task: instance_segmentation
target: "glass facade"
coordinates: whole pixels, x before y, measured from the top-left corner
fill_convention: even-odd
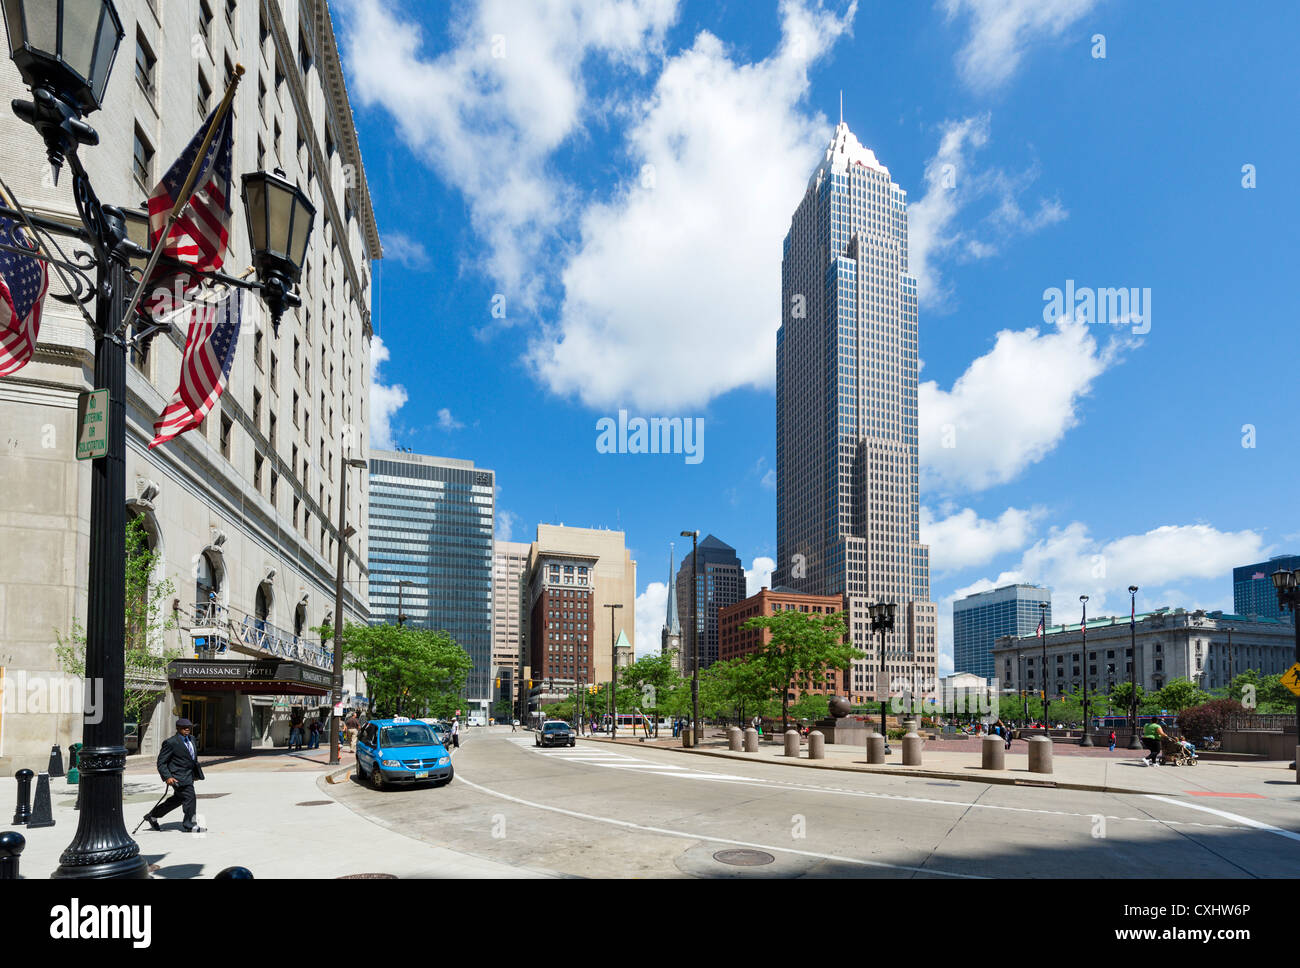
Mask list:
[[[1295,555],[1274,557],[1265,562],[1233,568],[1233,580],[1234,612],[1239,615],[1293,621],[1292,615],[1281,610],[1271,576],[1276,570],[1300,570],[1300,556]]]
[[[1031,585],[1014,585],[972,595],[953,603],[954,671],[977,674],[986,679],[996,676],[995,658],[992,651],[998,638],[1004,636],[1031,636],[1035,634],[1042,614],[1040,603],[1047,603],[1046,626],[1051,626],[1051,600],[1049,589]]]
[[[719,637],[718,610],[747,598],[746,578],[743,566],[734,549],[710,534],[698,545],[699,563],[697,567],[690,551],[685,555],[676,577],[676,596],[679,612],[678,619],[683,629],[690,629],[693,571],[695,583],[694,595],[699,635],[700,669],[706,669],[719,659]],[[693,651],[693,641],[687,636],[682,639],[682,648]],[[686,655],[683,668],[690,668],[690,657]]]
[[[472,462],[401,453],[372,451],[369,470],[370,504],[369,530],[370,608],[373,623],[397,623],[399,605],[408,625],[446,631],[469,655],[473,663],[465,691],[470,701],[490,701],[493,690],[492,648],[495,472],[475,467]]]

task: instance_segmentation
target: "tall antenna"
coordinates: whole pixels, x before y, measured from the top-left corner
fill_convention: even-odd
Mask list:
[[[843,124],[843,93],[841,88],[839,93],[840,103],[840,116],[839,118],[840,124]]]

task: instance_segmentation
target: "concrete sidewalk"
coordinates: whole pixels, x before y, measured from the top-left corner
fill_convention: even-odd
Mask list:
[[[279,763],[271,754],[204,764],[207,779],[197,784],[199,825],[208,829],[199,835],[182,833],[180,808],[162,818],[162,832],[153,832],[146,823],[134,837],[156,878],[211,878],[228,866],[245,866],[258,878],[318,879],[380,873],[406,878],[512,878],[548,876],[542,873],[493,862],[415,840],[365,819],[331,798],[322,781],[328,773],[341,769],[316,762],[322,750],[300,755],[280,753]],[[59,856],[75,836],[79,814],[73,810],[77,788],[58,778],[51,780],[55,826],[28,831],[25,827],[0,824],[0,829],[17,829],[28,840],[19,867],[24,878],[46,878],[57,868]],[[124,780],[124,815],[129,833],[161,795],[163,786],[156,774],[132,764]],[[0,804],[9,820],[16,797],[16,781],[11,776],[0,778]]]
[[[1013,743],[1013,752],[1005,753],[1004,771],[982,770],[979,744],[973,744],[968,751],[923,749],[921,767],[902,766],[901,740],[891,740],[892,753],[883,765],[869,765],[862,747],[827,744],[825,760],[808,760],[806,743],[801,746],[799,758],[785,757],[782,744],[763,742],[756,753],[731,752],[721,737],[710,736],[696,749],[682,749],[679,739],[667,742],[585,736],[583,740],[642,748],[672,749],[683,754],[776,763],[793,767],[913,776],[972,782],[1027,785],[1112,793],[1253,797],[1293,799],[1300,794],[1300,787],[1286,761],[1258,763],[1211,763],[1203,761],[1192,767],[1147,767],[1141,761],[1142,753],[1117,751],[1107,756],[1053,755],[1053,774],[1029,773],[1026,743]]]

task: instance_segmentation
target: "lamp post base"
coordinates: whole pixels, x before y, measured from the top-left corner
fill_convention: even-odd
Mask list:
[[[140,854],[139,845],[127,834],[122,809],[123,773],[126,755],[125,747],[82,749],[79,760],[81,773],[80,790],[82,808],[79,813],[78,828],[72,842],[60,856],[60,865],[51,876],[55,879],[144,879],[149,877],[148,864]]]

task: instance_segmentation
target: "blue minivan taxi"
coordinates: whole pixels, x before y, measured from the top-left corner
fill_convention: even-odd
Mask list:
[[[396,718],[371,720],[361,728],[356,745],[356,774],[359,779],[368,781],[376,790],[398,784],[431,782],[439,786],[449,783],[455,775],[450,755],[430,725],[403,717]]]

